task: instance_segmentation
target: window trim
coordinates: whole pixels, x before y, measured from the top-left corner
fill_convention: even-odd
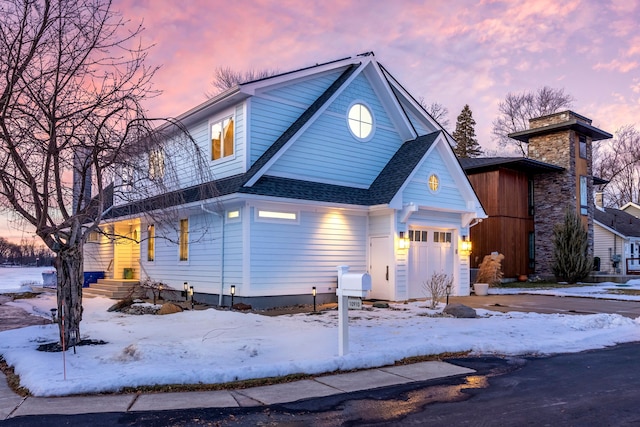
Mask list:
[[[367,142],[371,140],[375,134],[376,124],[375,115],[374,117],[373,111],[369,104],[361,100],[356,100],[347,107],[346,113],[346,117],[347,127],[352,136],[359,142]],[[352,109],[357,106],[364,107],[371,117],[371,130],[366,136],[362,137],[356,133],[353,129],[352,124],[352,120],[351,115]],[[358,118],[357,123],[368,123]]]
[[[209,121],[208,125],[209,143],[210,161],[217,163],[231,160],[236,158],[237,145],[236,126],[235,113],[230,113]],[[232,120],[233,130],[232,134],[233,142],[232,146],[233,152],[228,155],[224,155],[224,145],[225,147],[224,136],[221,144],[221,157],[214,159],[213,138],[213,126],[219,124],[223,130],[222,134],[224,134],[224,121],[228,119]]]

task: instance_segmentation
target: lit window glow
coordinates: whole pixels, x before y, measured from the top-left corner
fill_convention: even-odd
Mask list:
[[[261,218],[272,219],[295,220],[297,219],[297,214],[294,212],[286,212],[272,211],[258,210],[258,217]]]
[[[439,179],[436,174],[432,174],[429,178],[428,181],[429,189],[434,192],[435,192],[438,190],[439,186]]]
[[[239,218],[240,214],[241,213],[237,210],[233,210],[235,211],[229,211],[226,218],[231,219]]]
[[[373,117],[369,109],[363,104],[356,103],[349,109],[348,118],[348,122],[350,130],[357,138],[364,139],[370,136],[373,129]]]

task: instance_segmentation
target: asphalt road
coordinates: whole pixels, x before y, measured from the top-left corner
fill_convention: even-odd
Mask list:
[[[3,426],[140,426],[359,426],[623,426],[640,426],[640,409],[637,402],[640,392],[640,343],[632,343],[601,350],[542,358],[476,358],[454,359],[448,361],[478,370],[476,374],[459,378],[365,391],[303,401],[295,403],[256,408],[214,409],[93,414],[69,416],[40,416],[13,418],[3,422]]]

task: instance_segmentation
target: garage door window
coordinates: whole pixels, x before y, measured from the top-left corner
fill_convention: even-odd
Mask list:
[[[451,243],[451,233],[449,232],[438,232],[436,230],[433,234],[434,240],[432,240],[436,243]]]
[[[428,232],[426,231],[414,230],[409,230],[409,239],[410,241],[423,242],[427,242],[428,240]]]

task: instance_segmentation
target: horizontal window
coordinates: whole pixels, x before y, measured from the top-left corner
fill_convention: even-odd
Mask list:
[[[272,211],[260,210],[259,209],[258,214],[258,218],[272,219],[293,220],[293,221],[297,220],[297,213],[293,212]]]

